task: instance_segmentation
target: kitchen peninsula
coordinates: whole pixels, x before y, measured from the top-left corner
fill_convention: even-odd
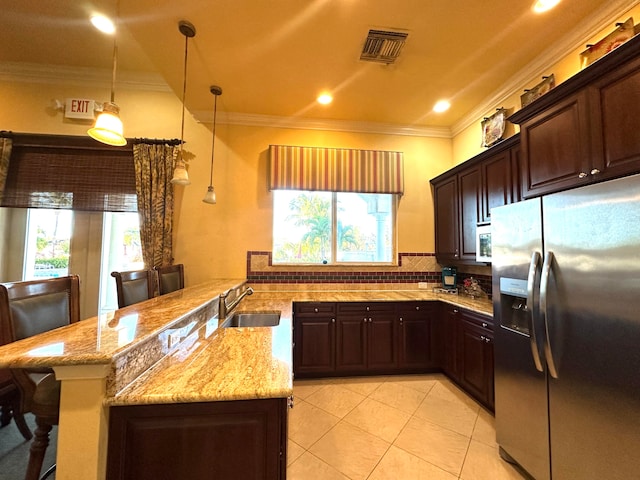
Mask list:
[[[194,407],[226,401],[256,401],[279,398],[283,405],[292,393],[292,302],[338,302],[438,300],[491,315],[491,302],[421,290],[387,291],[299,291],[279,292],[257,291],[243,300],[237,311],[281,311],[280,325],[272,328],[219,328],[218,299],[222,292],[240,293],[245,287],[245,281],[229,279],[212,281],[159,297],[66,327],[2,347],[0,351],[0,367],[21,367],[52,366],[63,384],[58,442],[58,479],[106,479],[110,412],[120,408],[190,404]]]

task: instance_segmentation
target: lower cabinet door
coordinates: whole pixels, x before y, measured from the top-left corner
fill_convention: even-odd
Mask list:
[[[336,342],[336,371],[359,373],[367,369],[367,360],[366,356],[367,350],[366,340],[367,318],[359,316],[338,316],[336,323],[337,327]]]
[[[287,399],[275,399],[178,404],[121,406],[110,408],[110,418],[107,467],[107,480],[144,480],[177,479],[201,480],[218,479],[238,479],[257,480],[286,478],[286,464]]]
[[[331,316],[319,316],[317,317],[295,317],[294,322],[294,347],[293,351],[294,373],[297,377],[332,374],[335,370],[335,318]]]
[[[396,325],[396,321],[393,315],[377,315],[370,318],[367,327],[367,360],[368,369],[378,372],[388,372],[392,373],[398,368],[398,355]]]

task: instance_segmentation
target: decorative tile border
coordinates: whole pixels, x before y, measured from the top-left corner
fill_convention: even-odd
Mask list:
[[[441,266],[438,264],[434,253],[416,252],[404,252],[398,254],[398,266],[367,267],[359,266],[288,265],[284,266],[273,265],[271,251],[247,251],[247,279],[249,283],[256,284],[361,284],[416,284],[421,281],[436,286],[441,284]],[[459,273],[458,280],[461,284],[467,277],[472,276],[478,280],[484,291],[491,292],[491,277],[489,268],[485,267],[489,275],[475,273],[471,274]]]

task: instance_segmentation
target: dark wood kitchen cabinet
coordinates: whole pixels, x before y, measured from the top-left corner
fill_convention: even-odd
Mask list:
[[[521,125],[521,160],[522,164],[521,181],[523,198],[529,198],[609,179],[640,172],[640,138],[637,133],[640,127],[640,37],[635,37],[567,80],[510,117],[509,121]]]
[[[295,302],[293,306],[294,323],[293,332],[293,364],[295,374],[301,376],[320,376],[330,374],[335,371],[335,350],[336,306],[335,302]]]
[[[432,333],[436,302],[398,302],[396,313],[399,323],[399,366],[402,371],[424,371],[437,365],[435,356],[436,347]]]
[[[175,404],[120,406],[110,408],[106,480],[151,480],[188,478],[194,480],[207,480],[212,478],[257,480],[286,478],[287,422],[287,398],[274,399]]]
[[[476,263],[476,228],[478,223],[490,222],[491,208],[515,202],[521,200],[519,181],[519,135],[515,135],[475,157],[431,180],[433,190],[435,215],[436,257],[440,264]]]
[[[479,166],[475,165],[460,171],[450,177],[434,182],[434,200],[436,227],[436,256],[440,263],[467,261],[475,261],[475,227],[480,220],[481,210],[480,196],[481,182],[481,172]]]
[[[391,372],[397,368],[398,359],[397,344],[397,325],[394,313],[394,304],[390,302],[346,302],[337,304],[336,332],[336,372],[359,374],[365,371],[384,372]]]
[[[439,340],[442,345],[440,360],[443,371],[466,391],[489,409],[494,410],[494,374],[493,351],[493,330],[491,318],[450,304],[441,303],[439,311]]]
[[[493,330],[492,323],[488,318],[463,309],[459,310],[458,334],[458,346],[460,367],[458,380],[465,390],[490,409],[494,409],[494,393]]]

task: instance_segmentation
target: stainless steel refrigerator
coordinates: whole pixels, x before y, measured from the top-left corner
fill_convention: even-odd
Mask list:
[[[497,440],[502,457],[516,462],[537,480],[610,480],[640,478],[640,174],[575,189],[492,209],[492,263],[495,334],[495,407]]]

